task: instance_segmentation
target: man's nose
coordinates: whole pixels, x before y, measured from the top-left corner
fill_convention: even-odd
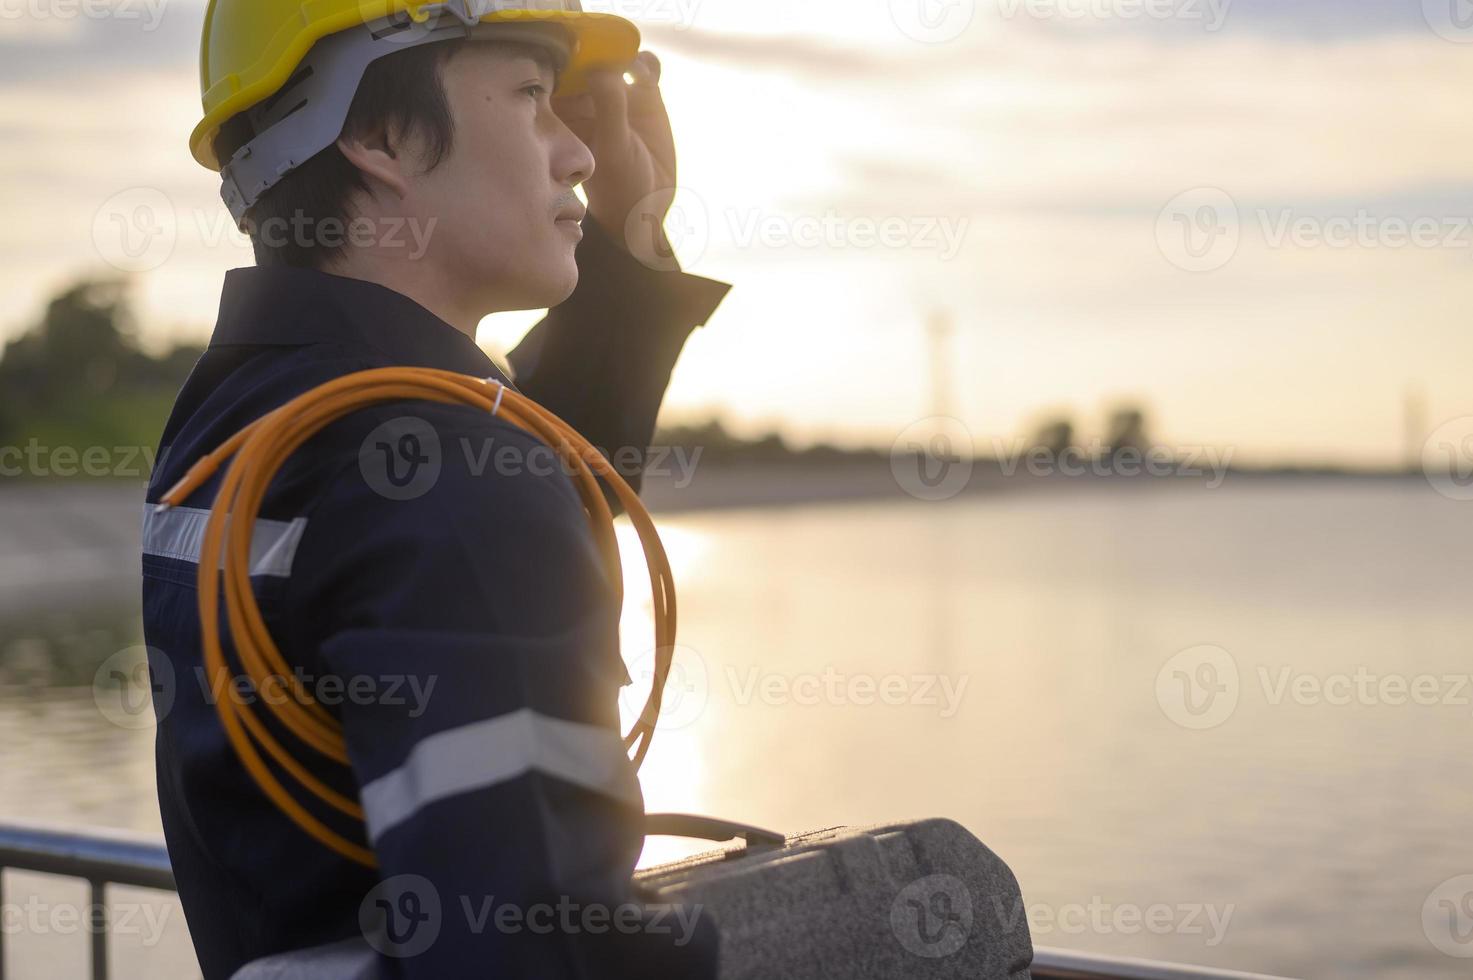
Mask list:
[[[557,143],[557,151],[554,157],[554,178],[570,186],[576,186],[589,180],[595,171],[595,159],[590,148],[565,125],[559,122],[560,132]]]

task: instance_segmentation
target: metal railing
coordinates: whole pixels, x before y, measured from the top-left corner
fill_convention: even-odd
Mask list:
[[[109,884],[173,891],[176,887],[167,852],[158,841],[125,834],[95,831],[79,832],[9,824],[0,826],[0,872],[9,869],[82,879],[89,884],[89,925],[92,980],[106,980],[108,973],[106,889]],[[1265,975],[1207,969],[1101,956],[1042,947],[1036,948],[1031,975],[1037,980],[1279,980]],[[5,976],[4,932],[0,929],[0,980]],[[0,873],[0,905],[4,904],[4,878]]]
[[[4,870],[11,869],[82,879],[89,885],[88,926],[92,980],[106,980],[108,973],[107,916],[107,888],[109,884],[175,891],[175,882],[166,850],[157,841],[125,834],[94,831],[82,833],[19,825],[0,825],[0,906],[4,906]],[[4,930],[0,928],[0,980],[5,980]]]
[[[1034,980],[1286,980],[1268,975],[1177,965],[1151,961],[1111,957],[1095,954],[1079,953],[1037,946],[1031,972]]]

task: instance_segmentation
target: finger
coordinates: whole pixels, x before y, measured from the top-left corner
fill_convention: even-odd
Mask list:
[[[627,90],[629,124],[633,131],[642,139],[658,161],[673,169],[674,161],[674,139],[671,124],[659,83],[662,66],[653,52],[641,51],[627,72],[634,81]]]
[[[639,52],[627,68],[627,72],[633,80],[632,85],[659,85],[662,68],[658,58],[653,52],[645,50]]]
[[[592,133],[601,150],[607,150],[622,146],[629,138],[628,104],[627,87],[620,73],[608,70],[598,70],[589,75],[589,92],[594,108],[596,117],[592,127]]]
[[[663,101],[659,83],[661,68],[659,61],[652,52],[641,51],[627,69],[627,73],[631,80],[627,97],[631,116],[644,115],[663,110]]]
[[[662,67],[660,60],[654,52],[650,51],[642,51],[638,53],[636,60],[641,62],[648,67],[652,75],[652,79],[655,84],[659,83],[661,77]]]

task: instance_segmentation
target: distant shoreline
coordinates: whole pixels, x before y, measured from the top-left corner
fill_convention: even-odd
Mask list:
[[[90,602],[132,601],[140,589],[138,544],[145,485],[134,481],[33,479],[0,483],[0,616],[10,616],[43,607],[74,604],[80,594]],[[652,513],[668,515],[743,509],[839,505],[888,501],[921,503],[924,499],[906,491],[885,457],[826,462],[699,463],[688,477],[654,475],[647,479],[641,496]],[[1018,472],[1006,476],[994,460],[976,461],[964,487],[947,499],[1011,496],[1025,491],[1040,494],[1206,489],[1217,476],[1041,476]],[[1225,487],[1289,482],[1394,484],[1426,481],[1421,473],[1308,469],[1229,469],[1219,483]]]
[[[906,482],[922,493],[908,492],[888,457],[849,457],[837,462],[781,461],[700,463],[687,483],[674,476],[646,478],[641,497],[653,513],[672,513],[719,509],[801,505],[855,501],[938,499],[924,494],[925,487],[908,478]],[[1195,475],[1035,474],[1018,467],[1009,472],[995,459],[976,459],[961,489],[944,496],[962,498],[1023,492],[1102,491],[1201,487],[1214,490],[1218,485],[1291,481],[1396,483],[1427,480],[1420,471],[1358,470],[1339,467],[1230,467],[1221,474],[1209,472]]]

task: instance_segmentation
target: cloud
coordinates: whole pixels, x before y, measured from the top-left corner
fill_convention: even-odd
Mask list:
[[[1459,312],[1469,304],[1466,252],[1271,246],[1251,213],[1264,207],[1322,219],[1363,210],[1399,216],[1473,214],[1473,136],[1461,125],[1473,58],[1429,29],[1418,0],[1233,0],[1220,33],[1120,20],[1081,28],[984,12],[954,44],[919,44],[898,33],[881,4],[754,1],[754,7],[708,4],[696,29],[645,26],[650,45],[667,57],[667,95],[681,143],[682,180],[706,206],[711,242],[694,270],[738,283],[717,327],[697,338],[679,374],[688,396],[748,402],[750,349],[790,351],[768,368],[759,405],[841,428],[871,404],[848,393],[831,351],[843,346],[857,371],[919,343],[910,323],[935,304],[956,309],[962,332],[985,331],[987,359],[957,369],[1012,407],[1089,399],[1125,384],[1151,395],[1172,420],[1218,438],[1208,394],[1170,391],[1171,376],[1230,374],[1271,401],[1296,394],[1272,364],[1292,365],[1304,391],[1330,404],[1352,379],[1426,375],[1449,391],[1464,390],[1456,369],[1473,355]],[[98,206],[124,187],[159,187],[179,209],[180,244],[169,264],[150,274],[148,321],[209,321],[222,269],[250,260],[239,248],[206,246],[204,234],[222,214],[213,177],[190,162],[183,141],[198,109],[195,73],[201,6],[177,0],[152,33],[122,22],[35,22],[22,38],[0,21],[0,186],[22,188],[0,240],[0,328],[19,319],[65,271],[99,261],[91,240]],[[1177,193],[1204,185],[1224,188],[1248,217],[1241,254],[1215,274],[1194,277],[1168,263],[1155,236],[1157,214]],[[932,217],[970,220],[963,251],[950,262],[934,250],[860,247],[851,234],[838,247],[735,241],[749,217],[788,226],[836,212],[839,220]],[[1389,367],[1383,349],[1401,351],[1409,330],[1423,342]],[[1248,443],[1276,430],[1272,421],[1230,434]],[[917,394],[904,372],[894,378],[900,400]],[[1359,331],[1360,345],[1345,344],[1339,330]],[[1046,351],[1045,371],[1021,369]],[[793,19],[827,19],[799,30]]]
[[[106,83],[137,74],[196,68],[204,11],[194,4],[161,0],[116,0],[108,6],[109,16],[89,17],[80,15],[90,4],[43,3],[39,0],[5,0],[1,8],[21,15],[0,20],[8,29],[0,31],[0,90],[31,86],[42,84],[72,88]]]
[[[1431,37],[1438,27],[1457,27],[1461,0],[993,0],[990,13],[1008,23],[1090,39],[1126,33],[1138,36],[1150,33],[1163,38],[1189,38],[1207,33],[1232,37],[1263,36],[1314,42],[1322,42],[1399,34]]]
[[[642,29],[644,38],[658,48],[670,50],[705,62],[740,68],[747,71],[777,70],[828,76],[838,74],[847,78],[862,77],[884,66],[893,59],[874,49],[840,46],[818,38],[795,35],[728,34],[692,29],[684,30],[665,26],[649,26]]]

